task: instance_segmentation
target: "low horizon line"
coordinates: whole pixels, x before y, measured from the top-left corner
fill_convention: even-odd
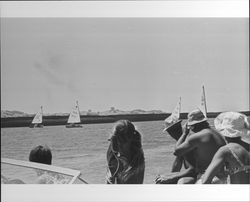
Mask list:
[[[122,110],[114,108],[114,112],[116,109],[119,113],[119,111],[124,112],[140,111],[139,110],[146,112],[155,111],[159,111],[163,113],[170,114],[173,112],[171,111],[167,112],[160,109],[154,109],[148,110],[140,109],[126,110]],[[80,112],[93,113],[98,113],[96,114],[106,112],[110,111],[111,113],[112,111],[110,108],[109,110],[99,111],[89,110],[91,111],[87,110],[80,110]],[[23,113],[29,115],[33,115],[37,113],[38,112],[32,113],[30,113],[18,110],[4,110],[6,109],[2,110],[1,108],[1,112],[7,112],[5,111],[12,112],[18,112]],[[46,114],[50,114],[48,115],[53,114],[51,115],[56,114],[70,114],[70,112],[49,112],[45,113],[42,114]],[[206,113],[216,113],[223,112],[226,110],[222,110],[220,111],[210,111]],[[250,112],[249,108],[248,110],[238,110],[238,112]],[[189,111],[185,112],[180,112],[180,114],[190,113],[189,112]]]

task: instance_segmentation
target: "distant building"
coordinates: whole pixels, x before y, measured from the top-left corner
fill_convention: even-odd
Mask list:
[[[94,112],[90,109],[89,109],[86,114],[89,115],[99,115],[99,112]]]

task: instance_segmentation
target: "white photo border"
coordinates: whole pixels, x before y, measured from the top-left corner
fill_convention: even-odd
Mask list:
[[[228,0],[202,0],[198,1],[178,0],[176,1],[50,1],[4,1],[0,2],[1,12],[1,18],[10,17],[15,17],[19,18],[24,17],[64,17],[68,18],[73,17],[136,17],[140,18],[145,17],[151,18],[160,17],[186,17],[231,18],[249,18],[249,0],[236,0],[232,1]],[[154,185],[1,185],[2,195],[1,199],[5,202],[46,202],[54,201],[58,202],[109,201],[123,202],[128,201],[189,201],[249,201],[249,185]]]

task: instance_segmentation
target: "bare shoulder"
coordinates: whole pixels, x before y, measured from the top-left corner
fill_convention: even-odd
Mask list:
[[[218,153],[220,153],[222,155],[226,155],[230,154],[230,156],[232,152],[237,154],[240,155],[246,155],[250,156],[250,154],[245,148],[240,145],[236,143],[228,143],[228,144],[223,146],[219,148]]]
[[[239,152],[245,152],[249,153],[244,147],[237,143],[232,143],[234,142],[227,144],[227,147],[236,152],[238,151]]]
[[[229,145],[225,145],[221,147],[220,147],[217,152],[219,154],[224,156],[228,154],[229,152],[230,154],[230,150],[228,146]]]
[[[206,137],[207,139],[207,137],[213,135],[211,134],[215,134],[213,133],[215,132],[210,129],[204,129],[200,131],[189,136],[190,141],[191,140],[198,139],[202,139]]]
[[[228,143],[227,146],[227,147],[234,148],[238,148],[243,147],[237,143],[231,142],[232,143]]]

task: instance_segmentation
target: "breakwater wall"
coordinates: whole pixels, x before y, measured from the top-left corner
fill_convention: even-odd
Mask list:
[[[124,119],[125,119],[129,120],[133,122],[146,121],[156,121],[163,120],[171,114],[167,113],[163,113],[161,114],[130,114],[108,115],[104,116],[100,115],[81,115],[81,123],[83,124],[87,124],[108,123],[112,123],[119,120]],[[1,128],[10,127],[27,127],[31,124],[33,117],[3,117],[5,118],[1,118]],[[68,118],[68,116],[44,116],[43,118],[43,122],[44,126],[65,125],[66,125]],[[208,118],[214,118],[221,112],[211,112],[207,114]],[[186,119],[187,117],[187,113],[181,113],[180,118],[181,119]],[[244,111],[246,112],[241,112],[249,116],[250,116],[250,112],[248,111]]]
[[[93,115],[81,115],[81,123],[84,124],[88,124],[107,123],[111,123],[121,119],[127,119],[134,122],[139,121],[150,121],[163,120],[168,116],[171,114],[130,114],[128,115],[109,115],[105,116]],[[1,128],[8,127],[26,127],[30,125],[33,119],[33,117],[8,117],[4,118],[1,118]],[[68,116],[43,116],[43,122],[44,126],[62,125],[66,125],[68,118]]]

